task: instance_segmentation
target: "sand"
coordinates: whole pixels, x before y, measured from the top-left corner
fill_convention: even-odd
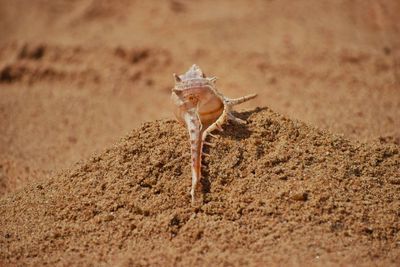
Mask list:
[[[1,265],[82,265],[86,266],[203,265],[322,265],[399,265],[399,219],[400,71],[400,31],[397,15],[400,11],[398,1],[344,1],[340,2],[292,1],[198,1],[191,3],[180,1],[49,1],[0,1],[0,261]],[[218,146],[207,151],[211,156],[205,159],[202,204],[195,207],[190,206],[189,148],[185,130],[173,120],[169,99],[173,84],[172,73],[182,73],[195,62],[208,74],[218,76],[217,86],[226,96],[235,97],[258,92],[259,98],[243,105],[239,116],[249,119],[249,126],[228,125],[215,141]]]
[[[202,203],[192,208],[188,191],[190,184],[190,159],[185,130],[177,122],[169,120],[147,123],[127,136],[114,146],[61,174],[26,187],[21,191],[2,199],[0,203],[0,239],[2,250],[0,256],[6,263],[59,265],[102,263],[109,265],[214,265],[306,264],[325,265],[329,264],[396,265],[400,260],[400,223],[398,219],[400,207],[400,157],[398,145],[364,144],[350,141],[278,115],[267,109],[258,109],[238,115],[250,121],[248,126],[228,125],[215,141],[216,147],[208,150],[210,156],[205,160]]]

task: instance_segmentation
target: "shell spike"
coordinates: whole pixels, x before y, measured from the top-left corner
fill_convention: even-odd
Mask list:
[[[175,80],[175,82],[181,82],[182,80],[181,79],[177,74],[173,73],[173,76]]]
[[[240,124],[247,124],[247,121],[246,121],[234,116],[233,114],[229,113],[228,114],[228,118],[232,121],[234,121]]]
[[[207,78],[211,83],[215,83],[217,81],[217,77],[209,77],[211,78]]]
[[[197,108],[193,108],[185,112],[184,116],[184,120],[189,133],[190,140],[191,146],[191,165],[192,181],[192,185],[190,193],[192,198],[192,203],[194,203],[196,197],[196,193],[199,182],[201,178],[201,160],[203,145],[201,137],[201,129],[202,127]]]
[[[256,97],[258,95],[256,94],[250,94],[252,95],[247,95],[239,98],[233,99],[231,99],[227,98],[226,100],[228,105],[232,106],[240,104],[248,101]]]

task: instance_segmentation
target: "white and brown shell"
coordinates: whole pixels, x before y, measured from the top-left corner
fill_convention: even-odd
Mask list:
[[[256,97],[256,94],[248,95],[240,98],[234,99],[227,98],[217,91],[215,86],[216,78],[212,77],[208,78],[197,65],[193,65],[185,74],[179,75],[174,74],[175,82],[175,86],[172,90],[171,98],[175,105],[174,112],[177,119],[186,126],[189,132],[191,148],[191,162],[192,182],[191,195],[193,203],[196,198],[196,194],[201,176],[201,161],[203,153],[203,146],[208,145],[212,146],[212,144],[206,141],[207,136],[214,130],[218,130],[222,131],[222,126],[228,119],[240,123],[247,123],[245,121],[235,117],[231,112],[233,106],[247,101]]]

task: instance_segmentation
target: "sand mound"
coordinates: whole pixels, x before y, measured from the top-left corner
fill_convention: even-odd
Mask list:
[[[372,263],[394,265],[400,261],[400,201],[400,163],[399,146],[393,145],[356,143],[278,115],[266,108],[237,115],[250,121],[248,125],[226,125],[223,133],[215,140],[216,147],[208,150],[210,156],[204,160],[203,205],[191,208],[189,193],[190,182],[189,147],[185,129],[173,121],[159,121],[145,124],[110,149],[50,179],[28,186],[23,190],[5,197],[0,202],[0,263],[6,264],[97,265],[101,263],[126,266],[161,265],[243,265],[278,264],[291,265],[312,263],[316,265],[343,264],[368,265]]]

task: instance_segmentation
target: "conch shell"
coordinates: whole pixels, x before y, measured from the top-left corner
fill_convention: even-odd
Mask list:
[[[196,198],[196,194],[201,176],[201,161],[203,153],[203,146],[208,145],[212,146],[212,144],[206,141],[208,135],[212,136],[211,132],[215,130],[223,131],[222,126],[228,119],[240,123],[245,123],[247,122],[234,116],[231,112],[233,106],[247,101],[256,97],[256,93],[235,99],[228,98],[219,93],[215,87],[216,77],[212,77],[208,78],[197,65],[193,65],[185,74],[179,75],[173,74],[175,81],[175,87],[173,88],[171,97],[174,104],[174,113],[178,121],[184,124],[189,133],[191,148],[191,161],[192,183],[191,191],[192,203],[194,203]]]

